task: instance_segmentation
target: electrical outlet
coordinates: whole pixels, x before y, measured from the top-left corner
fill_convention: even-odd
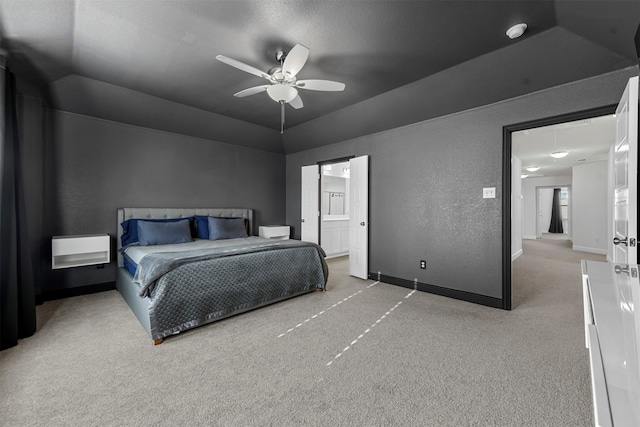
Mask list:
[[[426,260],[421,260],[420,263],[420,269],[426,269]]]

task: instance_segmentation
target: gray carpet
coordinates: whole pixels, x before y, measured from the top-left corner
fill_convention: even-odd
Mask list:
[[[592,426],[588,353],[584,346],[579,259],[600,257],[571,251],[566,241],[524,241],[524,254],[514,262],[514,311],[507,312],[385,284],[348,277],[345,258],[330,259],[330,280],[327,293],[312,293],[174,336],[154,347],[124,301],[115,291],[48,302],[38,308],[39,330],[33,337],[21,341],[18,346],[0,353],[0,426],[48,425],[79,425],[342,426],[402,426],[521,425]]]

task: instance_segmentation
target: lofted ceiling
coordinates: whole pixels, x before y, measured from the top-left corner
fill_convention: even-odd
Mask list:
[[[640,2],[633,0],[554,0],[496,1],[428,0],[424,1],[234,0],[1,0],[0,5],[0,46],[6,51],[12,70],[45,92],[64,92],[50,101],[54,108],[90,115],[100,115],[98,103],[110,100],[88,102],[87,82],[117,87],[277,131],[280,126],[279,106],[264,93],[237,99],[232,94],[267,81],[217,61],[215,55],[224,55],[265,71],[276,65],[275,52],[288,50],[298,43],[310,48],[310,56],[297,78],[334,80],[347,84],[344,92],[299,91],[305,107],[296,111],[287,105],[285,129],[290,129],[456,67],[492,55],[491,69],[483,68],[480,87],[457,105],[453,100],[429,113],[433,116],[542,89],[639,64],[634,39],[640,23]],[[525,21],[529,27],[521,39],[511,40],[504,35],[508,26]],[[528,63],[526,74],[505,75],[504,69]],[[405,124],[392,113],[381,126],[392,127]],[[508,50],[527,42],[526,49]]]

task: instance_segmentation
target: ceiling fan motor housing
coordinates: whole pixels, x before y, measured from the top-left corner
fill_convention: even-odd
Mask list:
[[[277,61],[281,64],[283,63],[287,56],[287,53],[283,51],[280,50],[276,52],[275,57]]]

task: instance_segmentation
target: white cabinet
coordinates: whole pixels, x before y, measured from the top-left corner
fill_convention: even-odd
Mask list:
[[[290,235],[290,226],[268,225],[266,226],[259,226],[259,236],[266,238],[280,240],[288,240]]]
[[[638,279],[640,271],[637,265],[618,264],[590,261],[582,261],[584,314],[586,341],[589,353],[595,426],[640,426],[640,283]]]
[[[101,264],[105,264],[110,262],[110,237],[106,234],[101,234],[97,235],[57,236],[52,237],[52,269],[56,269]]]
[[[348,254],[349,250],[349,223],[348,219],[332,220],[328,220],[324,219],[322,223],[321,245],[328,256],[335,256]]]

